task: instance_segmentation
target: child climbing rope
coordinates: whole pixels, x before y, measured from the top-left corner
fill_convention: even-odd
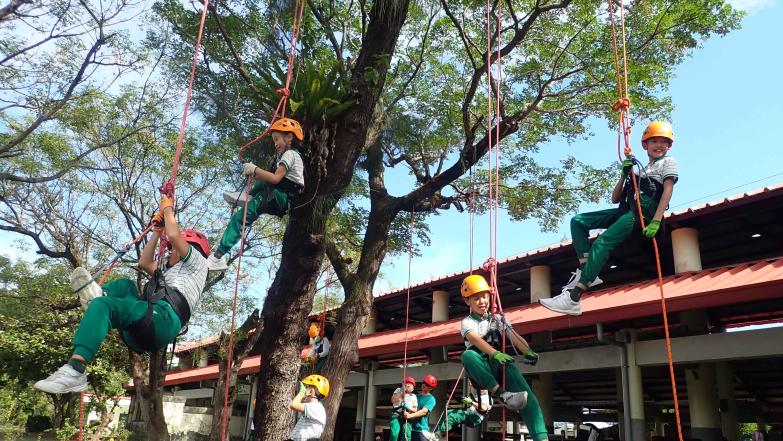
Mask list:
[[[165,347],[174,340],[185,325],[198,304],[207,279],[207,267],[206,258],[210,251],[207,239],[203,234],[193,230],[179,230],[174,214],[174,201],[163,195],[160,206],[160,213],[153,217],[153,234],[143,249],[138,266],[152,277],[144,288],[144,298],[140,297],[135,281],[125,278],[114,280],[100,287],[85,268],[77,267],[70,276],[71,287],[78,293],[81,305],[85,312],[73,339],[74,351],[68,362],[47,378],[36,382],[34,386],[38,390],[55,394],[84,391],[87,387],[86,365],[91,362],[110,329],[119,329],[122,340],[135,352],[153,352]],[[164,268],[159,268],[154,256],[157,245],[164,232],[168,239],[168,257]]]
[[[402,439],[407,440],[411,440],[411,426],[405,418],[404,412],[416,412],[418,408],[417,396],[413,392],[417,383],[413,377],[406,377],[402,386],[397,388],[393,393],[391,398],[392,406],[392,411],[389,424],[390,434],[390,441],[398,441],[400,433],[402,427],[404,427],[404,434]]]
[[[438,426],[435,435],[436,440],[444,438],[446,433],[458,426],[464,424],[468,427],[474,428],[480,427],[483,421],[489,414],[492,408],[492,399],[486,389],[481,389],[477,397],[465,396],[462,401],[463,409],[459,410],[449,410],[447,418],[442,421]]]
[[[421,393],[416,394],[418,408],[415,412],[405,411],[405,417],[411,426],[411,441],[428,441],[431,437],[429,426],[428,416],[436,406],[436,399],[430,392],[437,387],[438,381],[434,375],[427,375],[422,379]]]
[[[503,333],[522,355],[526,363],[537,364],[538,356],[502,316],[493,315],[489,310],[491,289],[484,277],[480,275],[470,275],[463,280],[461,287],[462,297],[470,309],[470,313],[461,323],[461,333],[465,341],[466,349],[462,355],[461,360],[470,379],[479,387],[487,390],[509,410],[518,410],[528,429],[530,435],[535,441],[546,440],[547,434],[540,406],[530,387],[513,362],[513,358],[502,351]],[[505,370],[505,387],[501,385]]]
[[[540,303],[550,310],[575,316],[581,315],[580,297],[591,287],[603,283],[597,276],[616,247],[628,238],[639,223],[637,211],[634,187],[630,179],[631,171],[634,165],[634,159],[630,157],[623,162],[622,174],[612,193],[612,203],[620,203],[617,208],[577,214],[571,221],[571,231],[573,243],[580,265],[573,274],[568,284],[563,287],[561,294],[551,299],[541,299]],[[638,177],[638,185],[642,210],[646,225],[643,231],[644,236],[651,239],[655,236],[659,229],[673,192],[673,188],[678,179],[677,162],[667,154],[674,141],[674,134],[670,122],[654,121],[649,124],[642,135],[642,146],[646,150],[649,162],[642,170]],[[590,229],[606,229],[591,245],[589,239]]]
[[[280,118],[274,122],[270,128],[271,136],[277,157],[268,171],[261,169],[251,162],[243,164],[243,174],[256,181],[248,196],[245,189],[235,192],[224,192],[224,199],[233,206],[243,207],[233,214],[214,253],[208,257],[209,271],[225,271],[227,267],[226,255],[241,238],[245,204],[247,200],[247,212],[246,225],[250,225],[264,213],[280,216],[284,216],[288,209],[291,198],[304,189],[303,161],[299,152],[304,135],[301,125],[295,120],[288,118]]]
[[[328,396],[329,392],[329,382],[325,377],[318,375],[310,375],[301,382],[298,394],[294,397],[289,406],[290,409],[298,413],[302,413],[302,417],[298,420],[288,441],[315,441],[319,440],[324,429],[326,421],[326,412],[321,400]]]
[[[306,356],[302,358],[303,366],[305,370],[311,367],[315,374],[320,374],[328,359],[330,348],[330,341],[334,333],[334,326],[330,323],[325,323],[323,335],[319,332],[317,324],[313,324],[309,330],[310,336],[315,340]]]

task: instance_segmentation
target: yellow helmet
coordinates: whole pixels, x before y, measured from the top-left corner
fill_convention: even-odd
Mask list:
[[[642,135],[642,141],[645,141],[650,138],[655,137],[663,137],[668,139],[674,143],[674,135],[672,126],[669,122],[661,121],[653,121],[647,126]]]
[[[485,278],[483,276],[474,274],[466,277],[463,281],[460,290],[462,297],[467,298],[473,295],[484,292],[490,292],[491,289]]]
[[[315,387],[319,394],[325,397],[328,396],[330,388],[328,380],[324,377],[320,375],[315,374],[313,375],[309,375],[302,380],[302,384]]]

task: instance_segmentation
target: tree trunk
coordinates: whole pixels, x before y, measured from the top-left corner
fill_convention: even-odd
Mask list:
[[[136,401],[139,403],[137,409],[147,440],[169,441],[170,439],[163,410],[162,393],[165,377],[165,359],[164,355],[165,349],[150,354],[148,370],[143,356],[133,353],[131,359]]]
[[[358,157],[365,147],[375,108],[384,86],[389,65],[402,26],[407,16],[409,0],[377,0],[372,6],[368,28],[352,74],[351,94],[345,99],[356,101],[354,105],[341,114],[337,121],[327,127],[319,127],[316,120],[308,131],[308,146],[304,153],[308,159],[305,194],[295,200],[283,240],[280,266],[266,298],[263,309],[263,320],[267,331],[261,337],[261,370],[257,396],[262,397],[256,408],[255,417],[259,440],[270,441],[284,440],[289,434],[293,414],[286,410],[295,390],[302,343],[305,339],[307,317],[312,308],[317,276],[324,257],[325,247],[326,221],[340,195],[351,181]],[[342,339],[360,332],[369,313],[369,304],[360,299],[355,305],[349,303],[343,309],[356,308],[355,316],[359,319],[349,323],[350,315],[344,316],[342,324],[352,328],[347,332],[338,330],[336,337]],[[328,380],[336,382],[331,388],[336,398],[341,396],[344,379],[335,377]],[[333,429],[336,414],[333,410],[327,417],[327,424]],[[361,297],[366,297],[372,285],[364,284]],[[341,358],[332,354],[330,360]]]
[[[78,398],[81,394],[75,394],[55,395],[51,395],[53,401],[54,413],[52,420],[53,429],[61,429],[67,420],[78,423],[78,415],[74,415],[74,409],[75,405],[78,405]]]

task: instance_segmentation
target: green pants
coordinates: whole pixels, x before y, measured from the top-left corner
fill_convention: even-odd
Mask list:
[[[411,440],[411,429],[412,425],[406,422],[404,416],[399,414],[398,412],[392,411],[389,427],[390,429],[390,441],[396,441]],[[400,437],[401,427],[404,427],[404,436],[401,440]]]
[[[526,391],[528,395],[527,404],[525,408],[519,411],[520,416],[526,424],[529,433],[535,441],[548,440],[547,433],[541,409],[538,401],[532,390],[514,363],[501,364],[483,353],[470,349],[464,351],[461,358],[462,363],[468,375],[479,388],[491,390],[503,381],[503,371],[505,367],[505,390],[512,392]]]
[[[579,282],[586,285],[594,280],[607,262],[613,250],[630,236],[639,223],[637,221],[637,208],[634,204],[629,210],[618,216],[618,209],[616,208],[578,214],[571,219],[571,234],[574,247],[579,259],[587,257],[587,261],[583,266]],[[646,221],[650,219],[657,208],[657,203],[649,197],[642,195],[642,211]],[[589,234],[592,229],[606,229],[590,246]]]
[[[437,430],[441,433],[447,432],[464,423],[467,427],[479,427],[483,421],[483,417],[477,412],[468,412],[464,410],[449,410],[448,415],[438,426]]]
[[[73,338],[74,353],[83,357],[87,362],[91,362],[110,329],[118,329],[124,342],[134,351],[140,352],[133,336],[126,330],[130,325],[145,316],[147,309],[147,302],[139,297],[139,293],[135,283],[128,279],[118,279],[103,285],[104,296],[96,298],[90,302],[88,307]],[[152,318],[155,328],[155,346],[162,349],[176,338],[181,328],[180,320],[169,304],[164,301],[158,301],[153,307],[153,314]]]
[[[288,194],[275,188],[269,186],[262,181],[258,181],[252,188],[250,192],[251,197],[247,205],[247,212],[246,225],[249,226],[264,213],[280,216],[285,214],[288,204]],[[222,256],[230,251],[231,249],[241,238],[242,227],[245,207],[243,206],[233,214],[221,238],[220,243],[215,252]]]

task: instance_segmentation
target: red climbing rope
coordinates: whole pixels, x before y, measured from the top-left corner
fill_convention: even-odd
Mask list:
[[[623,0],[620,0],[619,12],[621,25],[622,39],[622,76],[621,70],[614,11],[613,0],[609,0],[609,6],[617,82],[619,93],[619,98],[612,108],[620,113],[618,129],[618,159],[622,161],[620,153],[621,143],[621,138],[624,138],[625,144],[624,152],[626,157],[632,155],[630,139],[631,128],[629,115],[630,101],[627,95],[628,87],[627,59],[626,50],[626,37]],[[675,413],[679,440],[683,441],[681,421],[671,345],[669,326],[665,295],[663,287],[662,269],[659,249],[657,239],[653,237],[653,243],[657,272],[664,326],[667,358],[672,389]],[[637,213],[642,229],[644,229],[645,225],[638,185],[633,168],[630,173],[633,184],[635,194]]]
[[[277,90],[281,97],[276,108],[268,127],[260,135],[244,145],[239,150],[239,157],[242,161],[244,151],[251,145],[256,142],[268,133],[276,119],[284,117],[288,97],[290,93],[290,84],[293,73],[297,42],[301,29],[305,0],[297,0],[294,7],[294,16],[291,43],[288,59],[288,67],[285,86]],[[248,197],[245,201],[239,252],[237,260],[237,266],[232,306],[232,311],[228,341],[228,352],[224,398],[223,419],[221,425],[221,441],[226,441],[228,429],[228,400],[233,359],[233,336],[236,318],[236,308],[238,300],[238,293],[241,265],[246,235]],[[246,191],[249,194],[253,179],[248,179]]]

